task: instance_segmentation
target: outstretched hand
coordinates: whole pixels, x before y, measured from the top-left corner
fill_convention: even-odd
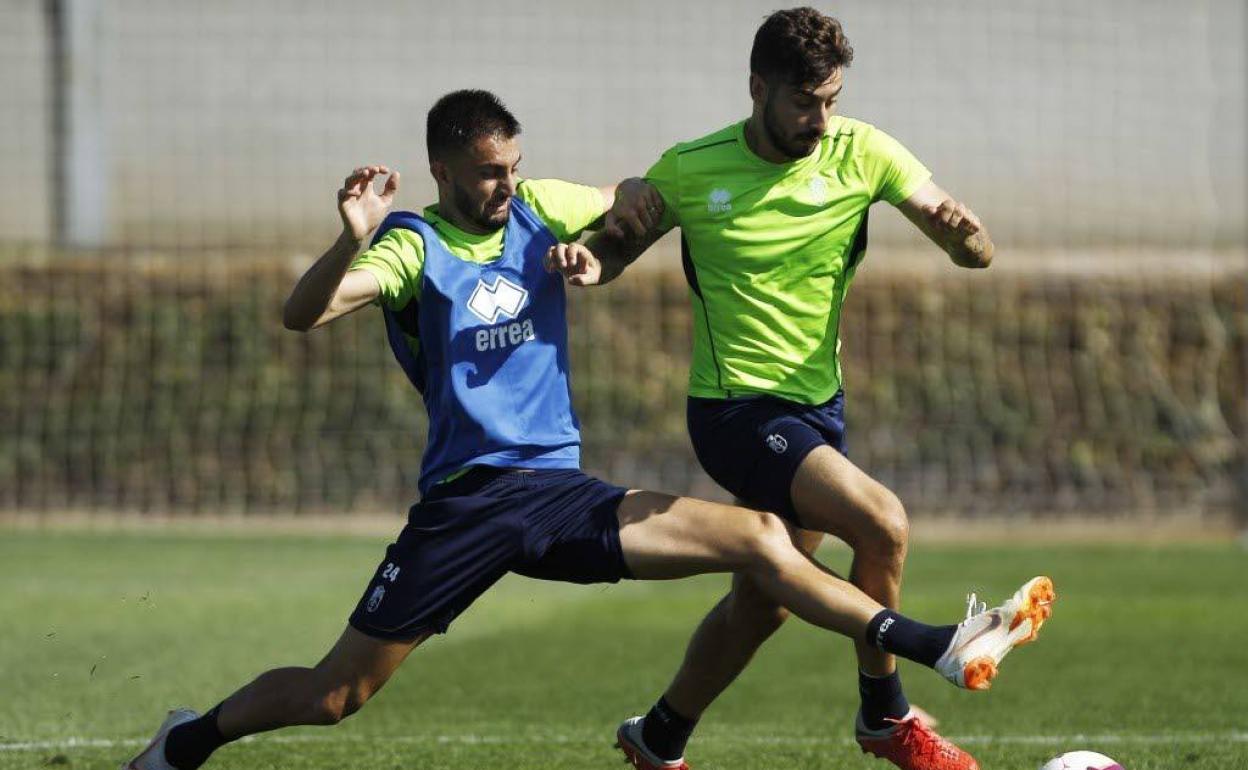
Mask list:
[[[382,221],[393,204],[399,185],[399,171],[391,171],[387,166],[374,165],[356,168],[344,181],[343,187],[337,192],[339,212],[346,230],[358,241],[363,241]],[[372,180],[381,175],[387,175],[382,191],[378,194]]]
[[[561,243],[551,247],[544,258],[544,265],[547,272],[561,272],[570,285],[587,286],[599,284],[602,272],[601,263],[586,246],[578,243],[566,244]]]

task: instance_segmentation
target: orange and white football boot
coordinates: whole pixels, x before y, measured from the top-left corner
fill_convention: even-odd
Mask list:
[[[958,627],[948,649],[936,662],[934,668],[957,686],[974,690],[988,690],[996,676],[1000,662],[1014,648],[1035,640],[1041,627],[1051,615],[1056,595],[1052,579],[1040,575],[1028,581],[1002,605],[989,609],[973,593],[968,596],[967,618]]]

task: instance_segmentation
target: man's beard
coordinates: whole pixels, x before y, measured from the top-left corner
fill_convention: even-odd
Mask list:
[[[506,225],[509,217],[510,205],[492,218],[485,213],[484,204],[476,204],[469,192],[457,184],[453,184],[453,197],[455,205],[461,214],[483,230],[489,231],[496,230]]]
[[[773,116],[773,96],[769,95],[764,109],[763,126],[772,145],[784,155],[792,160],[797,160],[809,156],[817,147],[820,134],[800,135],[791,140],[786,138],[781,128]]]

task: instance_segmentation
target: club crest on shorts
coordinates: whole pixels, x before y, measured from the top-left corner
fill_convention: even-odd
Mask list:
[[[378,585],[373,590],[368,600],[366,607],[367,612],[372,612],[376,611],[384,597],[385,593],[385,589],[383,585]]]
[[[787,439],[783,436],[779,434],[772,434],[766,437],[766,445],[774,452],[778,454],[782,454],[787,450],[788,444]]]

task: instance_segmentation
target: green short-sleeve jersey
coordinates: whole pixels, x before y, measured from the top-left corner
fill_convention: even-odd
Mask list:
[[[386,233],[377,243],[355,258],[350,269],[364,269],[376,278],[380,286],[379,304],[396,311],[407,305],[420,290],[424,259],[423,243],[418,233],[396,227]],[[574,241],[604,213],[604,201],[598,189],[555,179],[523,180],[517,185],[516,195],[534,210],[560,242]],[[465,261],[484,264],[500,258],[503,247],[503,229],[482,235],[465,232],[438,215],[436,205],[423,209],[421,216],[433,226],[450,252]]]
[[[824,403],[841,387],[838,329],[845,294],[865,251],[868,207],[880,199],[896,204],[909,197],[930,179],[930,172],[897,141],[867,123],[836,116],[815,153],[784,165],[759,158],[746,144],[744,120],[693,142],[679,144],[667,151],[646,175],[665,200],[664,228],[681,227],[682,256],[695,311],[693,360],[688,388],[691,396],[714,398],[767,394],[806,404]]]

